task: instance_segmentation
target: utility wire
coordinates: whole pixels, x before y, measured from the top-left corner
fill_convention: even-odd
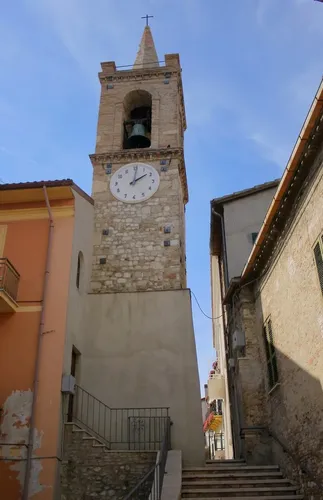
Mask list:
[[[224,316],[222,315],[215,317],[208,316],[202,309],[195,294],[192,290],[191,291],[190,289],[191,293],[195,299],[196,302],[199,308],[203,315],[209,319],[214,320],[216,320]]]

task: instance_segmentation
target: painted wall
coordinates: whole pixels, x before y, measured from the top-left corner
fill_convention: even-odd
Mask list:
[[[224,333],[224,323],[222,301],[222,297],[219,256],[211,255],[211,285],[212,307],[212,314],[213,344],[216,350],[217,357],[220,374],[208,379],[208,392],[210,400],[215,399],[223,399],[223,420],[225,439],[225,458],[233,458],[233,448],[231,422],[231,411],[229,395],[227,367],[226,364],[226,351]],[[222,281],[223,283],[223,274]]]
[[[172,431],[172,448],[182,450],[184,463],[198,465],[203,463],[203,438],[200,393],[195,343],[189,290],[132,293],[94,294],[89,295],[87,306],[87,334],[81,358],[81,386],[111,407],[170,407],[170,415],[173,422]]]
[[[64,374],[70,374],[71,366],[71,358],[73,346],[81,353],[84,351],[84,339],[87,332],[86,326],[84,322],[85,306],[87,299],[87,294],[90,289],[90,282],[92,266],[92,256],[93,218],[94,206],[76,192],[74,192],[75,200],[75,215],[72,254],[72,259],[69,284],[68,307],[66,330],[66,336],[64,358]],[[80,280],[80,285],[78,289],[76,285],[77,271],[77,265],[79,252],[82,252],[82,258]],[[80,356],[79,363],[83,359]]]
[[[28,441],[36,350],[42,302],[49,223],[47,209],[43,203],[25,210],[17,205],[0,211],[0,224],[7,226],[4,256],[9,258],[21,275],[18,296],[18,313],[0,315],[0,405],[3,409],[1,421],[1,442],[22,444]],[[57,465],[59,458],[57,454],[57,443],[59,432],[61,397],[60,391],[62,374],[67,305],[74,219],[72,206],[68,206],[65,214],[61,206],[58,214],[54,209],[54,232],[49,273],[49,288],[41,347],[39,382],[39,390],[35,417],[34,454],[30,486],[30,498],[34,497],[40,500],[53,499]],[[26,446],[0,446],[2,458],[15,460],[0,460],[0,497],[9,500],[20,500],[24,481]],[[20,208],[19,212],[11,212],[13,208]]]
[[[262,224],[269,206],[277,189],[275,187],[264,191],[247,196],[224,204],[224,218],[227,252],[229,280],[236,276],[240,276],[244,266],[251,251],[253,245],[252,240],[251,233],[258,232]]]

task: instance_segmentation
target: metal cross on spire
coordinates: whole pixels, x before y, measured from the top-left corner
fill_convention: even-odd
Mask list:
[[[145,19],[146,19],[146,26],[149,26],[149,18],[153,18],[155,16],[150,16],[147,14],[144,16],[140,18]]]

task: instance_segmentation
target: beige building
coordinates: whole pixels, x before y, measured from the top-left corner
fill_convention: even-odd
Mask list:
[[[223,299],[229,286],[229,280],[240,275],[262,224],[267,210],[272,200],[279,181],[275,180],[258,186],[215,199],[211,201],[211,235],[210,242],[211,264],[212,307],[213,327],[213,344],[217,354],[217,361],[214,369],[210,371],[208,382],[208,390],[209,402],[216,400],[222,401],[222,428],[225,438],[225,457],[230,459],[234,455],[232,436],[232,429],[226,356],[225,325],[223,314]]]
[[[236,456],[246,458],[249,463],[278,463],[288,477],[301,483],[305,497],[309,499],[322,499],[323,483],[323,460],[322,445],[323,399],[322,395],[323,377],[323,82],[319,88],[301,131],[251,252],[240,278],[232,278],[225,297],[229,380]]]

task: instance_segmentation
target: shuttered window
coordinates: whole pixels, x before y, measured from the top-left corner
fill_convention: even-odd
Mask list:
[[[266,353],[268,376],[269,384],[270,388],[274,387],[278,381],[278,375],[277,360],[273,337],[272,324],[270,317],[264,325],[263,330],[264,340]]]
[[[320,286],[323,294],[323,235],[320,240],[315,244],[314,249],[314,256],[318,274]]]

